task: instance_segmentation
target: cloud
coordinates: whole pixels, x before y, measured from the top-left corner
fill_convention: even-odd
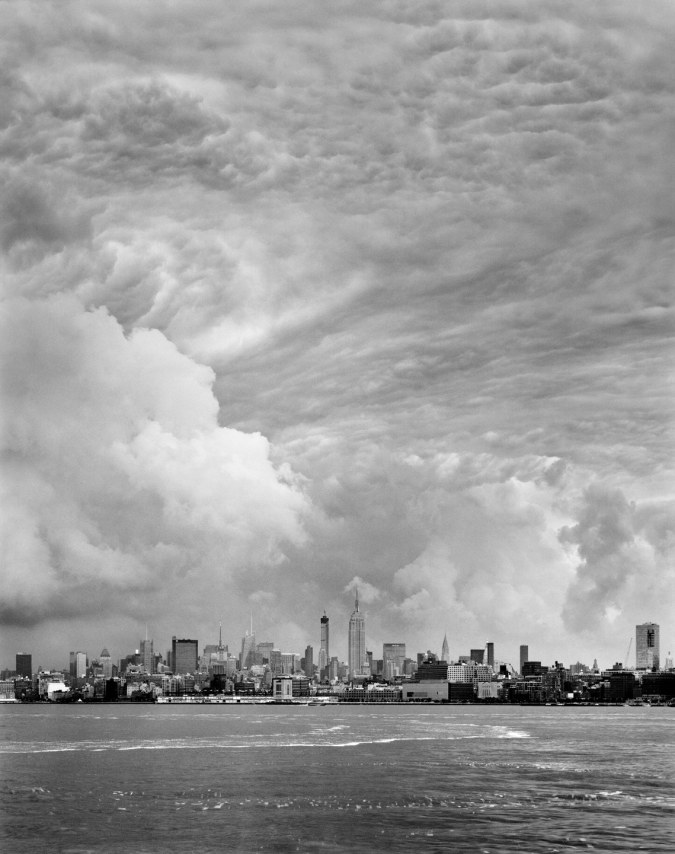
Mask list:
[[[143,597],[143,608],[151,613],[165,594],[160,592],[151,605],[146,597],[161,590],[184,596],[222,587],[248,564],[273,566],[284,560],[283,543],[304,541],[302,518],[309,508],[299,481],[287,466],[275,467],[270,460],[270,444],[261,436],[218,426],[218,405],[212,394],[213,372],[181,355],[159,331],[137,329],[127,338],[116,321],[102,310],[87,313],[74,298],[58,296],[42,300],[5,302],[1,359],[5,365],[3,399],[6,405],[3,434],[6,536],[3,566],[11,583],[3,599],[2,615],[4,622],[35,622],[48,617],[96,612],[102,605],[133,609],[134,598]]]
[[[577,566],[575,578],[568,589],[562,616],[571,629],[578,632],[595,630],[605,617],[611,622],[621,613],[632,606],[637,595],[645,605],[654,607],[659,599],[670,596],[670,586],[664,579],[673,572],[667,568],[673,554],[673,530],[672,504],[647,504],[640,508],[628,502],[621,491],[596,484],[585,490],[576,525],[562,527],[559,534],[561,543],[575,547],[581,561]],[[659,583],[656,572],[664,574]]]
[[[0,153],[6,193],[0,203],[0,259],[10,333],[4,342],[9,493],[17,492],[8,531],[18,592],[11,619],[46,620],[49,613],[96,611],[85,588],[101,577],[111,614],[105,645],[120,643],[149,606],[165,615],[157,631],[200,632],[203,621],[238,620],[254,605],[256,628],[279,626],[301,648],[301,627],[318,643],[318,617],[326,608],[340,653],[353,600],[346,591],[356,576],[379,592],[368,608],[368,643],[396,638],[425,650],[447,630],[454,655],[493,636],[515,657],[518,644],[538,637],[541,657],[584,656],[590,643],[578,627],[595,613],[605,614],[593,638],[608,656],[634,620],[666,618],[672,536],[666,508],[672,493],[672,206],[673,8],[671,3],[589,5],[459,2],[451,7],[341,4],[318,10],[303,2],[214,12],[212,4],[60,4],[58,10],[20,1],[6,6],[2,42],[9,69],[0,79]],[[33,561],[38,568],[31,583],[17,568]]]
[[[359,576],[355,576],[344,588],[345,593],[350,592],[358,596],[359,602],[366,604],[374,603],[381,595],[380,591],[373,585],[365,581]]]

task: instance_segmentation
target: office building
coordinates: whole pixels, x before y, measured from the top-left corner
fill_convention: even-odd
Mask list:
[[[447,677],[449,682],[455,682],[474,683],[478,682],[491,681],[492,677],[492,669],[486,665],[472,663],[457,665],[450,665],[447,669]]]
[[[87,658],[86,653],[79,651],[70,651],[70,655],[69,672],[71,677],[77,679],[82,679],[86,677],[87,667]]]
[[[259,663],[265,665],[265,664],[270,665],[272,651],[275,649],[274,642],[261,642],[256,645],[257,660],[259,658]]]
[[[281,652],[281,671],[283,675],[292,675],[297,671],[299,671],[299,654]]]
[[[434,658],[432,659],[426,658],[418,664],[415,676],[416,681],[442,680],[448,682],[448,675],[449,667],[446,661],[439,662]]]
[[[20,652],[16,654],[16,673],[17,677],[32,678],[32,656],[30,653]]]
[[[636,626],[636,669],[659,670],[659,625],[654,623],[645,623]]]
[[[103,676],[106,680],[112,678],[113,667],[112,660],[107,648],[103,648],[99,657],[99,664],[103,672]]]
[[[196,673],[198,669],[198,641],[195,639],[177,638],[173,635],[172,640],[172,649],[171,656],[173,673],[177,675],[190,674]]]
[[[486,645],[487,661],[486,663],[490,666],[494,666],[494,642],[487,642]]]
[[[256,663],[256,641],[252,623],[252,614],[251,616],[250,631],[246,632],[242,639],[242,644],[240,656],[240,669],[247,669]]]
[[[441,660],[447,662],[449,661],[449,647],[447,639],[447,633],[446,633],[443,640],[441,654]]]
[[[406,644],[400,643],[387,643],[383,644],[383,677],[388,680],[392,680],[397,676],[403,675],[404,669],[404,664],[406,656]]]
[[[329,674],[330,653],[329,646],[329,619],[324,610],[320,623],[321,627],[319,657],[318,661],[319,677],[322,680],[329,680]]]
[[[484,649],[471,649],[470,654],[470,660],[476,664],[484,664]]]
[[[520,645],[520,660],[519,671],[522,675],[524,665],[527,660],[528,662],[529,654],[529,649],[528,645]]]
[[[147,639],[147,634],[145,640],[140,640],[140,665],[144,668],[146,673],[151,674],[154,672],[154,658],[153,641]]]
[[[351,679],[369,675],[368,672],[368,663],[365,638],[365,618],[359,609],[358,592],[357,588],[355,600],[355,608],[350,617],[348,632],[348,660],[349,676]]]
[[[313,646],[309,645],[305,648],[304,661],[304,666],[303,668],[305,673],[308,677],[312,677],[314,672],[314,653]]]

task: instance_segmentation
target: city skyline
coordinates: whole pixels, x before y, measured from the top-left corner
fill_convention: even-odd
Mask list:
[[[370,675],[368,658],[377,659],[381,649],[385,677],[388,659],[414,658],[430,653],[439,659],[454,663],[470,659],[476,663],[493,665],[497,662],[508,665],[516,672],[522,672],[525,661],[539,661],[545,664],[564,664],[567,668],[579,663],[602,670],[620,664],[627,669],[656,670],[672,667],[672,651],[661,646],[660,638],[661,626],[652,622],[636,624],[624,656],[611,661],[600,662],[591,649],[585,657],[565,659],[564,650],[558,650],[553,658],[547,659],[536,646],[531,650],[531,644],[520,644],[516,653],[504,654],[499,644],[488,640],[479,648],[470,646],[475,639],[462,639],[451,649],[446,632],[439,644],[431,643],[414,651],[403,641],[382,640],[378,643],[368,643],[365,638],[365,619],[359,610],[357,593],[354,609],[346,626],[346,654],[331,656],[344,665],[350,678]],[[215,651],[218,659],[235,658],[245,670],[252,664],[254,653],[263,650],[269,655],[273,651],[284,656],[293,655],[299,660],[303,654],[300,649],[288,649],[268,638],[273,630],[265,634],[266,640],[257,643],[251,614],[248,627],[240,638],[233,637],[230,642],[223,642],[222,623],[218,626],[218,643],[212,643],[212,636],[179,638],[174,634],[165,650],[160,642],[154,652],[174,664],[177,660],[177,647],[182,665],[189,659],[194,670],[202,655]],[[320,655],[313,663],[319,677],[331,660],[328,638],[329,617],[324,612],[319,621]],[[151,659],[155,638],[148,639],[146,626],[146,637],[138,642],[138,646],[127,647],[116,656],[118,661],[135,653],[148,671],[147,662]],[[36,661],[31,651],[24,650],[15,653],[17,665],[21,656],[32,659],[34,668],[62,670],[62,665],[55,661],[48,665]],[[106,655],[108,670],[112,659],[105,646],[100,655],[90,655],[85,651],[70,652],[70,671],[72,675],[74,656],[83,656],[92,661]],[[311,649],[313,657],[314,645],[310,637],[303,647],[305,654]],[[324,643],[330,655],[324,664],[321,654]],[[363,667],[357,672],[353,663],[362,658]],[[0,669],[12,669],[1,661]]]
[[[282,649],[320,648],[317,614],[330,615],[331,656],[347,657],[348,602],[358,590],[368,647],[390,640],[420,651],[448,636],[451,650],[491,643],[515,659],[521,643],[542,659],[621,661],[639,621],[662,625],[661,651],[675,648],[675,496],[673,360],[673,54],[675,4],[543,0],[537,3],[369,4],[256,3],[254,11],[242,4],[64,2],[34,6],[21,0],[4,5],[0,43],[9,73],[2,79],[0,250],[3,290],[0,337],[1,464],[0,663],[29,648],[43,662],[57,650],[123,649],[129,638],[201,638],[220,622],[240,638],[253,611],[256,632],[270,629]]]

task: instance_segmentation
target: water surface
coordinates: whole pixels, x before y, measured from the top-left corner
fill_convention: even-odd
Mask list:
[[[641,707],[365,706],[310,707],[105,705],[25,705],[0,707],[0,850],[10,852],[217,852],[291,851],[566,852],[579,850],[671,852],[675,850],[674,709]]]

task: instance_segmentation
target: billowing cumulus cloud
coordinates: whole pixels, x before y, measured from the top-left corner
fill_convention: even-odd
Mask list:
[[[308,505],[290,468],[271,464],[268,442],[258,434],[246,434],[217,425],[218,405],[212,393],[213,372],[181,355],[159,331],[137,329],[127,337],[115,319],[102,309],[85,311],[74,298],[57,296],[42,300],[15,300],[4,303],[2,349],[5,412],[2,451],[5,465],[3,518],[6,526],[3,565],[7,580],[1,615],[6,622],[35,623],[47,617],[95,614],[103,602],[119,608],[152,594],[157,604],[144,606],[151,614],[158,606],[158,588],[185,596],[223,589],[248,563],[274,566],[284,561],[283,542],[303,542],[302,517]]]
[[[575,577],[567,592],[563,618],[576,631],[586,631],[611,613],[618,614],[631,607],[637,597],[654,609],[658,608],[660,596],[668,599],[673,573],[675,519],[672,502],[655,505],[646,504],[640,509],[628,502],[622,492],[592,485],[584,494],[576,525],[563,527],[560,532],[561,542],[575,546],[581,562],[577,567]]]
[[[404,640],[412,652],[438,647],[446,630],[455,656],[492,639],[500,657],[513,660],[522,642],[539,658],[619,658],[637,621],[672,622],[672,391],[673,116],[673,4],[581,3],[330,4],[260,2],[220,11],[205,2],[42,5],[22,0],[3,7],[5,71],[0,78],[0,257],[8,332],[2,339],[7,545],[5,623],[31,623],[31,634],[12,629],[2,647],[8,664],[14,646],[36,646],[46,625],[62,645],[104,644],[120,655],[138,625],[154,621],[159,646],[175,632],[213,638],[220,618],[233,649],[253,610],[255,630],[282,647],[318,644],[318,617],[329,612],[336,655],[346,656],[346,628],[357,581],[366,610],[368,647]]]

